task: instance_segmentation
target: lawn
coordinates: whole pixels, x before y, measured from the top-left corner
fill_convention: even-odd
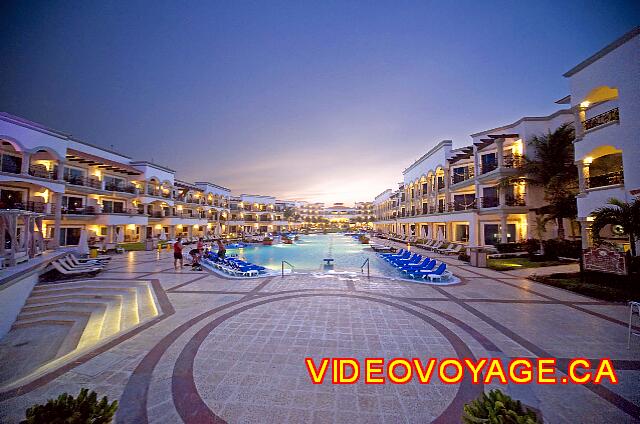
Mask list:
[[[537,262],[532,261],[525,257],[513,257],[515,258],[493,259],[489,258],[487,262],[488,267],[494,270],[501,271],[505,271],[523,268],[534,268],[561,265],[566,265],[571,262],[552,260]]]
[[[640,299],[640,285],[633,281],[637,275],[626,278],[604,274],[595,275],[589,275],[581,283],[579,273],[559,273],[548,276],[534,276],[529,278],[535,281],[552,286],[561,288],[602,300],[608,301],[623,302]]]

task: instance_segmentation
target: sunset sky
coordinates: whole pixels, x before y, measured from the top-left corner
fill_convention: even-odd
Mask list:
[[[366,201],[401,180],[401,171],[442,139],[453,139],[455,147],[469,144],[471,133],[513,122],[521,117],[549,114],[559,107],[553,102],[569,93],[563,73],[640,22],[640,1],[524,2],[355,2],[351,1],[293,2],[181,2],[177,1],[131,2],[15,2],[2,2],[0,9],[0,109],[72,134],[85,141],[175,169],[182,180],[207,180],[229,187],[236,193],[272,194],[280,198],[332,202]]]

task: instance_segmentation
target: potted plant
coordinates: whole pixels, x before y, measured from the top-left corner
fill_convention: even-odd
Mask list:
[[[273,239],[271,237],[267,236],[265,236],[262,241],[262,244],[265,245],[272,245],[273,241]]]
[[[463,423],[468,424],[484,423],[491,424],[537,424],[543,422],[534,411],[522,405],[520,401],[513,399],[496,388],[488,393],[484,393],[478,398],[464,406],[464,412],[462,418]]]
[[[37,404],[27,409],[26,414],[26,418],[20,424],[37,424],[53,422],[106,424],[111,423],[116,411],[118,407],[118,401],[108,402],[106,395],[98,402],[97,395],[94,391],[89,392],[87,388],[82,388],[76,399],[65,392],[56,399],[49,399],[45,405]]]

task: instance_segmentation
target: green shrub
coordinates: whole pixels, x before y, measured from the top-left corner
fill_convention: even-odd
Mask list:
[[[460,252],[458,256],[458,259],[465,262],[470,262],[470,256],[464,252]]]
[[[543,241],[545,252],[545,257],[548,259],[557,259],[558,257],[579,258],[581,254],[581,241],[554,239],[551,239]]]
[[[514,253],[522,250],[521,244],[517,243],[499,243],[494,246],[495,247],[499,253]]]
[[[50,398],[45,405],[35,405],[27,409],[26,414],[26,418],[20,424],[82,424],[86,423],[99,424],[106,424],[110,423],[118,407],[118,402],[114,401],[110,405],[106,396],[99,401],[97,399],[97,395],[94,391],[88,392],[88,389],[82,388],[77,398],[65,393],[64,393],[54,400]]]
[[[526,240],[521,242],[522,248],[524,250],[531,256],[537,253],[540,249],[540,244],[539,240],[535,239],[528,239]]]
[[[464,406],[464,413],[462,419],[464,423],[469,424],[485,423],[488,424],[535,424],[539,423],[537,416],[534,412],[523,407],[520,401],[515,400],[497,389],[489,391],[489,394],[483,393],[480,397]]]

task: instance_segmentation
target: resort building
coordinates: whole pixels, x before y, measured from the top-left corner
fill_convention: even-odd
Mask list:
[[[575,159],[578,167],[580,192],[577,198],[578,218],[581,223],[583,247],[589,247],[589,233],[588,228],[592,213],[612,198],[627,202],[640,194],[640,171],[637,166],[640,155],[640,26],[636,28],[593,55],[564,74],[569,80],[571,94],[560,102],[570,104],[574,114],[574,125],[576,130]],[[616,228],[606,228],[601,235],[618,244],[628,244],[628,239]]]
[[[21,234],[28,234],[32,224],[37,226],[34,237],[41,239],[44,248],[78,244],[82,230],[86,230],[89,238],[106,249],[115,248],[116,244],[138,243],[181,236],[191,238],[226,233],[226,221],[229,214],[230,189],[208,182],[189,183],[175,178],[175,171],[149,162],[135,161],[124,155],[80,141],[69,135],[3,112],[0,116],[0,209],[5,217],[20,216],[17,220],[6,219],[5,226],[12,240],[20,245],[10,249],[9,257],[23,256],[29,247]]]
[[[388,189],[375,198],[376,221],[373,227],[379,231],[396,233],[407,237],[440,239],[479,246],[513,242],[528,239],[535,222],[535,209],[543,205],[543,194],[539,188],[531,186],[524,180],[521,168],[524,155],[535,156],[530,140],[533,136],[545,134],[572,120],[574,115],[567,108],[545,117],[525,117],[511,124],[472,134],[472,144],[466,147],[454,149],[451,140],[443,140],[403,171],[403,180],[397,192]]]
[[[335,203],[331,206],[324,208],[322,215],[326,221],[334,227],[346,229],[352,228],[365,228],[371,226],[373,218],[373,206],[372,202],[356,202],[353,207],[347,206],[343,203]]]
[[[273,196],[243,194],[239,196],[232,196],[230,202],[230,216],[228,234],[234,236],[249,235],[271,233],[286,231],[295,227],[295,225],[290,225],[289,220],[284,216],[287,209],[296,207],[296,202],[288,201],[279,201]]]

